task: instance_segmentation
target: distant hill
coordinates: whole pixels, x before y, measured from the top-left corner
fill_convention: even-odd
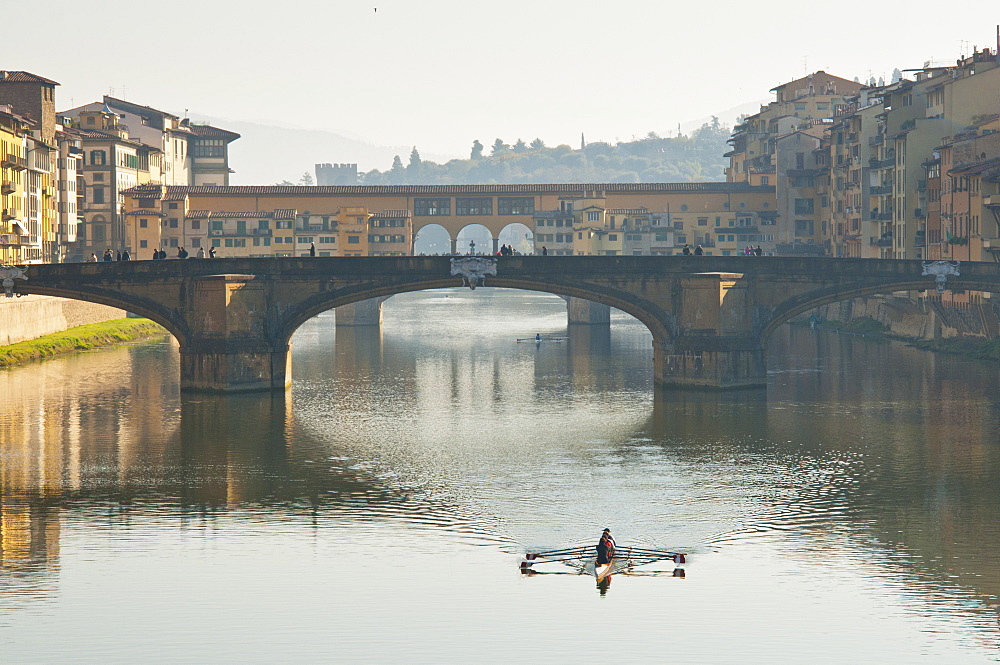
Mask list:
[[[305,129],[210,117],[199,119],[241,134],[241,138],[230,145],[230,166],[235,170],[230,183],[236,185],[298,183],[306,172],[313,178],[316,163],[357,163],[363,184],[481,184],[579,182],[682,182],[723,180],[727,160],[721,156],[728,150],[729,127],[713,116],[696,128],[678,136],[661,137],[651,132],[644,138],[615,143],[595,142],[587,144],[583,150],[565,145],[549,147],[540,138],[529,144],[519,141],[511,145],[498,139],[488,147],[481,145],[475,158],[452,159],[449,155],[421,154],[411,146],[386,146],[331,131]],[[725,113],[734,118],[741,113],[759,110],[758,102],[730,109]]]

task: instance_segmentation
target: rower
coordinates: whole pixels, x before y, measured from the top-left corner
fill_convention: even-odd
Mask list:
[[[610,540],[613,547],[616,547],[616,543],[612,535],[611,534],[610,529],[606,528],[605,528],[602,535],[606,535],[609,540]]]
[[[536,342],[540,342],[541,340],[541,338],[540,333],[536,333],[535,340]]]
[[[599,542],[596,547],[597,555],[597,565],[603,565],[610,564],[614,555],[615,545],[613,540],[610,535],[610,531],[606,529],[602,534]]]

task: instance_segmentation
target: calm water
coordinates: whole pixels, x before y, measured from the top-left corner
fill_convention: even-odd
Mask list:
[[[1000,663],[1000,372],[1000,368],[920,352],[895,344],[787,328],[773,340],[768,393],[653,393],[649,334],[638,322],[619,314],[609,330],[566,330],[564,301],[543,294],[483,289],[412,293],[386,302],[383,330],[334,328],[332,313],[313,319],[296,334],[292,391],[283,396],[180,396],[176,350],[169,341],[87,353],[0,373],[0,663],[575,662],[588,658],[675,663]],[[591,578],[567,568],[538,566],[549,575],[520,576],[517,565],[526,550],[592,543],[607,525],[620,543],[689,551],[684,579],[663,565],[617,576],[602,595]],[[569,336],[567,342],[516,343],[536,333]]]

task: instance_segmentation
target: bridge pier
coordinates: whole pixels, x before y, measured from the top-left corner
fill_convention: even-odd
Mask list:
[[[665,389],[697,389],[720,390],[766,387],[766,365],[764,351],[758,344],[744,338],[697,336],[689,336],[676,339],[673,345],[658,344],[654,339],[654,381]]]
[[[187,391],[239,392],[288,388],[291,377],[291,361],[290,344],[273,340],[268,314],[274,302],[273,279],[258,275],[223,274],[197,277],[190,282],[188,300],[190,304],[188,319],[191,332],[181,343],[181,389]]]
[[[201,340],[181,347],[181,391],[226,392],[246,392],[285,389],[291,384],[291,354],[290,345],[282,349],[223,340]]]
[[[380,326],[382,322],[382,305],[389,297],[382,297],[374,298],[336,307],[336,326]]]
[[[610,307],[604,304],[579,298],[571,297],[563,297],[567,304],[568,324],[597,325],[610,326]]]

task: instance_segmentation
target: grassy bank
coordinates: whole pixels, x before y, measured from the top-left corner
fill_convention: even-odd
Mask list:
[[[915,340],[908,342],[912,347],[938,352],[964,356],[981,360],[1000,361],[1000,339],[988,340],[981,338],[960,337],[932,340]]]
[[[35,339],[0,347],[0,368],[8,367],[31,360],[36,360],[69,352],[94,349],[168,334],[165,328],[147,319],[137,319],[125,318],[81,326]]]
[[[896,337],[890,333],[889,327],[881,323],[870,317],[865,317],[844,322],[836,320],[831,320],[823,321],[820,325],[824,328],[830,329],[842,333],[891,337]]]
[[[843,333],[865,335],[900,340],[910,346],[924,350],[996,362],[1000,360],[1000,339],[989,340],[979,337],[956,337],[941,339],[926,340],[893,334],[889,327],[869,317],[865,317],[847,322],[833,321],[823,321],[821,327]]]

